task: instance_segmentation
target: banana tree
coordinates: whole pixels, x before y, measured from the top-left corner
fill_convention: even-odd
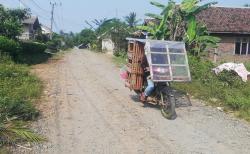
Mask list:
[[[201,24],[197,23],[198,22],[194,19],[196,18],[190,18],[189,22],[187,26],[187,31],[184,38],[185,41],[188,49],[193,55],[199,56],[201,52],[207,49],[211,48],[215,48],[217,44],[220,40],[218,37],[210,36],[207,31],[205,26]]]
[[[173,15],[172,11],[175,6],[175,4],[173,1],[169,1],[168,5],[166,5],[166,6],[160,3],[151,1],[151,4],[163,10],[162,11],[160,14],[160,15],[150,13],[144,14],[147,16],[151,18],[156,20],[156,22],[149,22],[147,26],[138,26],[138,29],[147,31],[152,35],[152,39],[157,39],[159,40],[166,39],[169,34],[168,22],[169,18]]]

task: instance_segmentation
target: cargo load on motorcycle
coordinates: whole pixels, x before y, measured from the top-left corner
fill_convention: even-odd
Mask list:
[[[134,91],[140,96],[140,100],[144,103],[149,103],[161,106],[162,113],[166,118],[171,119],[175,119],[177,116],[175,110],[175,98],[171,84],[173,82],[190,82],[191,78],[188,61],[187,53],[185,47],[185,43],[176,41],[153,40],[147,39],[127,38],[128,42],[128,49],[127,62],[126,67],[122,69],[121,76],[125,81],[125,86]]]

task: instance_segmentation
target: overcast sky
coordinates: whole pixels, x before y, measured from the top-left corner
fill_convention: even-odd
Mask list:
[[[72,31],[75,32],[79,32],[84,28],[88,27],[84,21],[86,20],[90,21],[94,19],[101,19],[105,17],[108,18],[117,17],[122,18],[127,15],[131,12],[136,12],[139,18],[143,19],[145,13],[150,12],[154,13],[158,13],[159,11],[158,9],[150,5],[150,0],[20,0],[24,4],[20,7],[27,7],[31,9],[32,14],[38,16],[41,23],[50,26],[51,8],[50,2],[58,4],[55,8],[55,31],[63,30],[66,32]],[[250,5],[250,0],[218,0],[220,6],[237,7],[241,7],[245,4],[249,3]],[[4,0],[0,0],[0,3],[7,7],[14,8],[19,7],[19,0]],[[169,0],[155,0],[162,3],[167,3]],[[212,0],[208,0],[204,2],[208,2]],[[175,0],[178,2],[181,0]]]

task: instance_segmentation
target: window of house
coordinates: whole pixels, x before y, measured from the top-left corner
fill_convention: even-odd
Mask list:
[[[249,40],[245,38],[237,38],[235,42],[235,54],[238,55],[245,55],[250,54],[250,40]]]

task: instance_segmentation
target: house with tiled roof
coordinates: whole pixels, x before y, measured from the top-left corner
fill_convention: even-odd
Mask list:
[[[19,38],[19,39],[24,40],[30,40],[35,39],[36,32],[41,29],[40,24],[38,18],[39,17],[34,16],[30,16],[32,17],[27,18],[22,21],[23,27],[23,32]]]
[[[211,7],[199,13],[196,17],[199,22],[205,24],[210,35],[219,37],[221,40],[216,50],[216,54],[220,57],[250,57],[250,8],[238,8],[218,7]]]

